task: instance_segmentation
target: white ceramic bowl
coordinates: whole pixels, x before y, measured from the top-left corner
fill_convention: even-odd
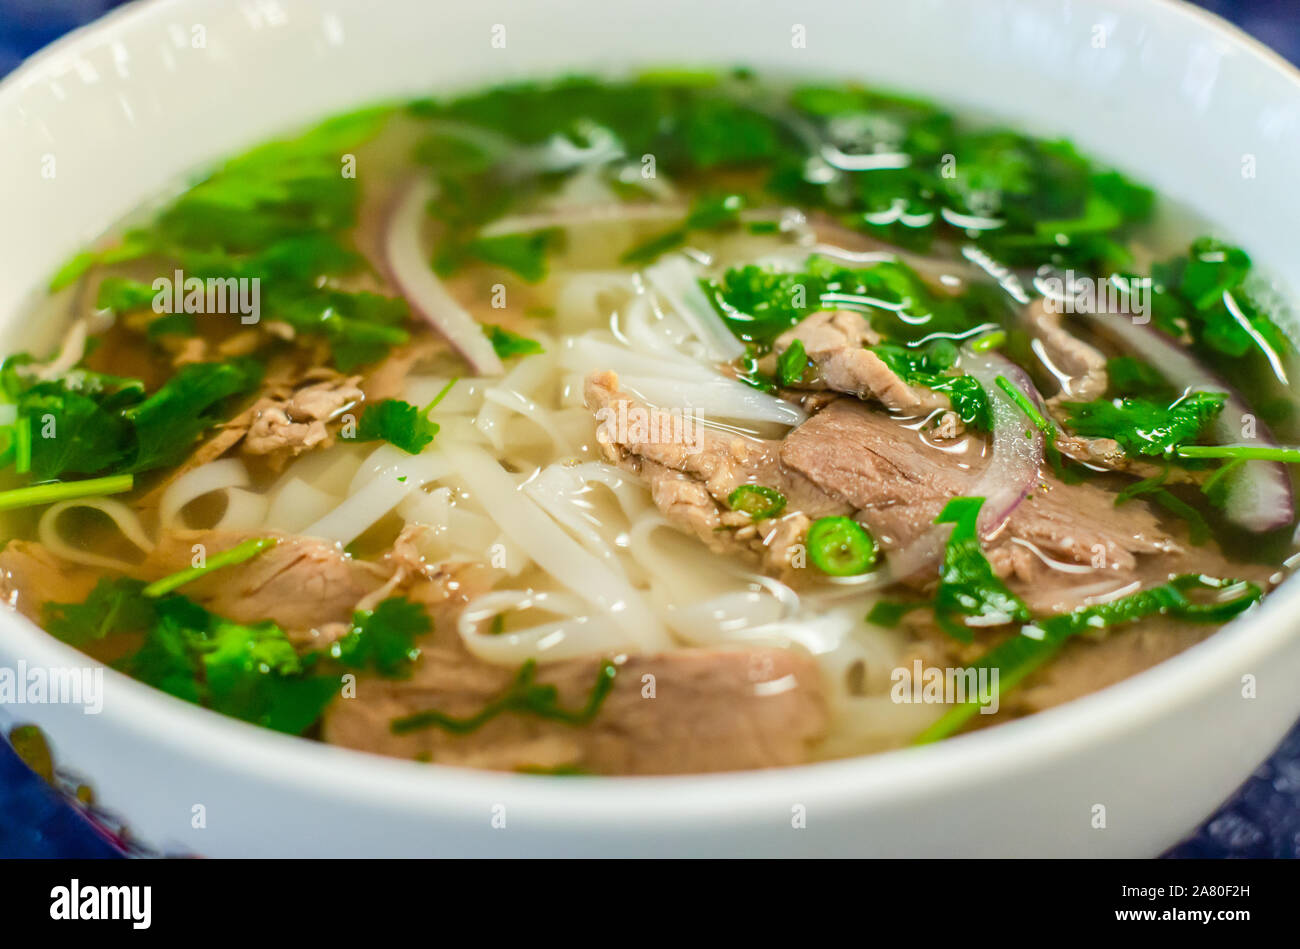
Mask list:
[[[1293,175],[1300,144],[1300,76],[1270,52],[1209,15],[1165,0],[801,0],[658,0],[646,4],[605,0],[499,0],[489,6],[437,0],[177,0],[130,6],[53,45],[0,85],[0,186],[4,191],[0,247],[0,332],[11,331],[22,302],[67,255],[167,182],[205,162],[349,105],[518,77],[668,63],[729,65],[857,78],[991,113],[1032,131],[1061,134],[1210,218],[1292,288],[1300,286],[1294,234],[1300,203]],[[120,815],[139,839],[158,849],[215,855],[602,855],[1153,855],[1183,836],[1265,757],[1300,713],[1300,587],[1293,580],[1247,618],[1165,664],[1091,697],[1025,720],[921,749],[770,772],[663,779],[559,779],[465,771],[375,757],[270,733],[179,702],[108,671],[101,715],[65,705],[0,706],[0,717],[42,726],[60,763],[88,776],[105,808]],[[79,665],[86,660],[19,617],[0,615],[0,664]],[[1242,697],[1245,675],[1257,679],[1257,698]],[[505,49],[490,43],[496,25],[505,26]],[[1105,807],[1105,828],[1096,827],[1096,804]],[[807,47],[791,42],[801,24]],[[41,177],[53,155],[57,175]],[[792,826],[801,805],[807,827]],[[1251,155],[1256,177],[1242,176]]]

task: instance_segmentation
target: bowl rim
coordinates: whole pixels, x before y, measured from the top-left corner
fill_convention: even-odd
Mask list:
[[[638,825],[680,825],[684,819],[741,819],[769,810],[774,799],[858,808],[910,794],[930,781],[955,786],[979,784],[993,775],[1015,775],[1016,763],[1049,761],[1101,743],[1108,738],[1200,700],[1243,665],[1269,655],[1295,634],[1286,621],[1300,609],[1300,578],[1288,578],[1258,606],[1180,654],[1102,690],[1030,716],[933,744],[773,769],[664,776],[603,776],[598,780],[557,781],[551,777],[407,761],[281,734],[184,702],[105,667],[105,688],[113,693],[112,709],[101,714],[119,722],[134,740],[198,757],[229,774],[297,785],[314,782],[317,792],[333,798],[391,807],[399,802],[419,811],[481,806],[483,800],[525,794],[536,816],[557,824],[626,819],[634,808]],[[133,0],[55,40],[24,61],[0,83],[0,107],[59,67],[66,57],[193,0]],[[1212,12],[1179,0],[1142,0],[1147,5],[1185,19],[1284,79],[1300,99],[1300,70],[1268,46]],[[19,614],[0,612],[0,625],[11,637],[5,651],[24,652],[29,663],[99,665]]]

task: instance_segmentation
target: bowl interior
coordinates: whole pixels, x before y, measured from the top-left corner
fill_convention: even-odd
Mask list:
[[[157,191],[198,166],[351,105],[535,76],[669,64],[749,65],[772,72],[854,78],[996,116],[1032,132],[1061,135],[1212,221],[1290,288],[1300,286],[1300,258],[1290,252],[1300,196],[1291,177],[1300,145],[1300,77],[1274,57],[1192,9],[1164,0],[1045,0],[873,2],[730,0],[611,4],[604,0],[503,0],[487,8],[430,0],[387,0],[381,11],[361,0],[322,5],[306,0],[230,4],[207,0],[132,5],[57,44],[0,86],[0,180],[11,182],[0,240],[0,334],[12,334],[22,306],[67,256]],[[1139,678],[1065,708],[930,749],[810,767],[828,807],[841,805],[847,788],[861,807],[940,781],[953,786],[1035,755],[1050,761],[1076,746],[1098,743],[1224,684],[1226,672],[1282,649],[1300,592],[1290,583],[1249,621]],[[294,771],[289,783],[320,779],[374,808],[428,807],[430,767],[371,759],[270,734],[191,708],[109,673],[110,714],[135,740],[156,743],[181,760],[202,759],[240,773]],[[715,817],[810,789],[791,773],[650,781],[624,780],[616,807],[595,787],[556,787],[543,780],[460,773],[455,787],[439,790],[452,810],[503,788],[529,787],[530,799],[557,823],[574,818],[580,800],[586,817],[618,819],[634,800],[644,821],[667,820],[687,801]],[[75,662],[66,648],[19,618],[0,615],[1,655],[52,664]],[[39,713],[72,744],[85,724],[52,708]],[[1266,738],[1238,746],[1237,778],[1267,750]]]

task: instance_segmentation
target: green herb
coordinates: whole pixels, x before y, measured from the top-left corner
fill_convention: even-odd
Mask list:
[[[744,197],[738,194],[707,194],[698,197],[682,225],[655,236],[632,248],[622,255],[621,262],[627,264],[640,264],[652,261],[668,251],[684,244],[693,230],[721,231],[736,227],[746,203]]]
[[[1167,583],[1102,604],[1084,607],[1037,622],[1023,634],[1013,636],[991,650],[973,664],[974,669],[988,668],[998,670],[998,696],[1004,695],[1054,656],[1071,637],[1086,632],[1097,632],[1155,614],[1169,615],[1193,622],[1224,622],[1238,615],[1261,598],[1262,590],[1252,583],[1187,574],[1179,576]],[[982,704],[978,698],[953,706],[913,741],[918,745],[949,737],[978,712]],[[1218,602],[1203,604],[1192,601],[1186,594],[1197,589],[1213,591],[1221,597]]]
[[[1280,363],[1279,355],[1290,351],[1290,344],[1271,313],[1267,312],[1246,287],[1252,266],[1250,259],[1240,248],[1203,236],[1193,243],[1186,254],[1176,256],[1152,267],[1152,318],[1155,325],[1178,338],[1189,334],[1197,346],[1210,353],[1237,359],[1251,354],[1260,357],[1276,371]]]
[[[111,276],[101,281],[96,300],[96,307],[100,309],[108,309],[120,314],[139,309],[150,308],[157,293],[150,284],[126,278]]]
[[[909,612],[928,606],[926,602],[910,602],[881,600],[874,604],[867,615],[866,621],[872,624],[886,628],[896,628]]]
[[[755,521],[776,517],[786,508],[787,500],[780,492],[766,486],[747,484],[738,487],[731,492],[727,500],[728,506],[732,509],[749,515]]]
[[[941,339],[924,348],[882,344],[872,347],[872,351],[905,383],[929,388],[947,395],[952,408],[966,425],[984,431],[992,429],[992,413],[987,394],[975,377],[954,370],[958,357],[957,347],[949,340]]]
[[[980,626],[1002,625],[1017,621],[1027,621],[1030,615],[1026,605],[1006,587],[983,554],[978,533],[978,517],[984,498],[953,498],[935,520],[936,524],[950,523],[954,525],[946,544],[934,606],[936,621],[948,634],[966,643],[973,639],[970,626],[957,617],[975,617]]]
[[[393,597],[383,601],[372,610],[355,612],[350,631],[330,646],[329,654],[346,666],[357,668],[372,668],[382,675],[393,678],[406,676],[420,652],[415,639],[431,631],[431,621],[423,607],[402,597]]]
[[[1114,504],[1118,506],[1138,496],[1148,496],[1155,502],[1188,523],[1190,541],[1195,547],[1203,544],[1208,540],[1211,534],[1209,526],[1200,512],[1165,488],[1164,484],[1168,477],[1170,469],[1166,466],[1159,474],[1132,484],[1118,493]]]
[[[1086,437],[1102,437],[1114,439],[1129,456],[1169,456],[1184,443],[1194,441],[1201,436],[1223,409],[1226,395],[1195,391],[1168,406],[1138,398],[1103,399],[1087,403],[1069,402],[1063,404],[1069,415],[1067,425],[1075,432]],[[1210,455],[1205,457],[1231,457]]]
[[[1109,384],[1109,394],[1117,397],[1121,396],[1140,397],[1172,402],[1176,395],[1174,390],[1159,372],[1148,364],[1130,356],[1120,356],[1108,360],[1107,369]]]
[[[388,399],[368,405],[359,420],[355,437],[359,441],[385,440],[412,455],[418,454],[431,442],[440,429],[438,424],[428,419],[427,415],[432,406],[426,407],[424,411],[409,403],[399,399]]]
[[[18,474],[29,470],[36,483],[73,476],[137,473],[174,464],[187,454],[203,431],[222,420],[228,401],[253,389],[261,379],[261,365],[248,360],[186,365],[153,394],[146,397],[143,383],[74,368],[58,378],[42,379],[21,373],[22,362],[10,359],[0,371],[0,386],[19,414],[9,442]]]
[[[776,379],[781,386],[788,387],[796,385],[803,380],[809,367],[809,362],[804,345],[800,340],[795,339],[778,358]]]
[[[192,567],[153,582],[143,589],[143,596],[150,598],[156,598],[173,592],[180,587],[218,569],[243,563],[277,545],[279,539],[272,537],[248,539],[226,550],[207,558],[203,566]]]
[[[1251,445],[1181,445],[1174,450],[1174,454],[1182,458],[1197,459],[1226,458],[1238,461],[1257,460],[1292,463],[1300,462],[1300,448],[1275,446]]]
[[[858,523],[847,517],[823,517],[813,522],[808,530],[806,540],[808,555],[814,566],[828,575],[835,576],[859,575],[870,569],[877,561],[877,545],[870,533]]]
[[[1231,483],[1230,476],[1245,463],[1245,459],[1231,459],[1225,464],[1221,466],[1206,478],[1200,487],[1201,492],[1213,507],[1222,508],[1227,504]]]
[[[122,416],[134,429],[135,449],[127,470],[139,472],[175,464],[188,454],[194,443],[203,432],[224,419],[223,407],[229,399],[252,391],[261,381],[262,370],[259,364],[250,360],[232,360],[220,363],[197,363],[184,366],[154,393],[142,402],[123,411]]]
[[[559,705],[557,686],[536,683],[537,662],[531,658],[524,663],[507,689],[478,712],[468,717],[454,717],[436,710],[428,710],[395,719],[390,724],[390,731],[399,735],[435,726],[456,734],[469,734],[504,712],[528,714],[544,719],[575,726],[585,725],[593,721],[613,687],[618,668],[609,660],[602,660],[594,685],[584,705],[575,711]]]
[[[33,485],[0,492],[0,510],[8,510],[41,505],[78,498],[122,493],[132,490],[134,479],[131,474],[126,474],[69,482],[53,482]]]
[[[134,579],[101,577],[83,603],[46,603],[43,608],[44,628],[61,640],[74,645],[82,645],[115,633],[144,631],[152,627],[155,617],[154,605],[144,594],[145,583]]]
[[[410,338],[400,327],[409,314],[404,300],[334,290],[326,279],[357,273],[367,265],[350,240],[362,191],[355,176],[344,173],[357,148],[382,130],[392,111],[385,107],[338,116],[294,139],[270,143],[231,160],[204,177],[164,209],[147,228],[131,231],[114,248],[76,255],[54,278],[54,287],[65,286],[93,266],[147,258],[160,258],[159,274],[170,278],[178,267],[188,278],[250,279],[260,283],[260,305],[305,338],[326,337],[337,367],[346,370],[382,357],[390,347]],[[155,296],[151,283],[110,276],[101,283],[99,304],[119,312],[144,308]],[[189,314],[171,314],[145,329],[152,339],[161,333],[193,331]]]
[[[1003,330],[997,330],[988,333],[975,339],[970,345],[973,351],[979,353],[984,353],[996,349],[1005,344],[1008,338],[1007,333]]]
[[[825,257],[811,256],[801,271],[789,272],[753,265],[727,270],[718,282],[702,281],[703,288],[727,326],[738,339],[763,347],[770,346],[776,337],[818,310],[849,309],[862,311],[884,335],[909,340],[918,340],[940,334],[964,335],[996,323],[1006,309],[995,288],[972,284],[961,296],[934,294],[916,272],[898,261],[884,261],[860,268],[849,268]]]
[[[543,348],[537,341],[513,332],[498,325],[487,325],[485,329],[496,354],[503,359],[543,353]]]
[[[173,594],[154,600],[157,618],[139,650],[118,663],[119,668],[129,675],[177,697],[262,726],[292,734],[300,734],[316,722],[339,686],[338,679],[314,673],[310,659],[300,659],[282,630],[270,622],[251,625],[238,623],[213,615],[181,595]]]
[[[545,277],[547,269],[546,256],[559,242],[563,235],[560,229],[548,229],[536,232],[476,238],[465,245],[463,252],[481,261],[508,269],[532,284],[538,282]]]

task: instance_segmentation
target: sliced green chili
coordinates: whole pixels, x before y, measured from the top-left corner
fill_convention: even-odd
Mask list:
[[[873,537],[858,523],[847,517],[822,517],[813,523],[807,532],[807,546],[809,558],[818,569],[831,576],[847,576],[865,573],[877,560],[877,547]]]
[[[738,487],[729,494],[727,502],[731,509],[747,514],[755,521],[776,517],[786,508],[787,500],[783,495],[774,489],[760,485],[745,484]]]

